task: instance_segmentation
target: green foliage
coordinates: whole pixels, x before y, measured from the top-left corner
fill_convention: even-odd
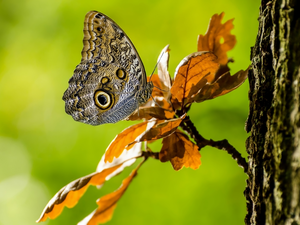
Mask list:
[[[169,44],[172,52],[170,62],[170,71],[174,71],[181,59],[196,50],[196,38],[199,33],[205,33],[208,21],[212,14],[226,12],[225,20],[235,17],[233,34],[237,37],[237,46],[228,54],[236,60],[231,66],[233,74],[241,68],[247,68],[250,63],[250,47],[254,44],[258,25],[257,20],[260,1],[244,1],[232,0],[225,2],[220,0],[210,1],[197,0],[179,1],[123,1],[119,0],[107,1],[26,1],[6,0],[1,2],[0,13],[0,26],[2,31],[0,37],[0,186],[0,224],[33,224],[40,214],[47,201],[63,186],[71,181],[94,171],[98,162],[111,140],[122,130],[134,122],[122,122],[94,127],[76,122],[64,112],[64,103],[61,99],[76,66],[81,59],[83,18],[89,10],[95,10],[105,13],[122,27],[133,42],[143,61],[148,74],[152,72],[158,55],[165,45]],[[119,203],[113,218],[108,224],[168,224],[242,224],[246,210],[245,200],[243,194],[246,176],[228,154],[206,146],[201,152],[202,166],[197,170],[186,169],[176,172],[168,165],[151,160],[139,170],[139,175],[133,182]],[[244,126],[248,110],[247,81],[242,87],[225,96],[193,106],[190,112],[191,119],[204,137],[218,140],[226,138],[246,157],[245,142],[247,137]],[[65,210],[61,216],[48,224],[75,224],[96,208],[96,204],[91,204],[97,195],[101,196],[117,188],[122,177],[117,177],[101,190],[90,188],[77,207]],[[151,147],[155,152],[156,143]]]

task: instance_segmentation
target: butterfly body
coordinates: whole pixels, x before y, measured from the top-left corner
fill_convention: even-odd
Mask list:
[[[74,120],[93,125],[98,125],[106,123],[114,123],[126,118],[136,110],[139,106],[147,101],[151,95],[153,86],[151,82],[147,82],[147,78],[143,64],[135,48],[130,40],[121,28],[107,16],[95,11],[92,11],[86,14],[84,25],[84,34],[82,56],[81,62],[76,68],[73,75],[69,81],[69,87],[65,92],[63,97],[66,112],[72,116]]]

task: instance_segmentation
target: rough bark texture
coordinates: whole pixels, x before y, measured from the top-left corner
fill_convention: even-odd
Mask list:
[[[252,68],[249,75],[250,89],[249,93],[250,105],[250,111],[246,126],[247,132],[252,132],[246,143],[249,158],[249,164],[247,186],[245,191],[248,213],[245,219],[245,224],[268,224],[273,225],[290,224],[295,225],[300,223],[300,102],[299,98],[300,94],[300,0],[261,0],[259,27],[256,43],[251,52]]]

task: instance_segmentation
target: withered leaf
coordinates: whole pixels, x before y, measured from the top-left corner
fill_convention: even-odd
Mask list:
[[[147,121],[140,123],[127,128],[120,133],[115,138],[110,144],[106,150],[105,154],[105,158],[104,161],[107,162],[112,162],[114,158],[118,158],[122,153],[124,151],[129,150],[131,146],[130,147],[125,149],[125,148],[128,144],[132,142],[140,135],[144,132],[145,132],[147,127],[148,123]]]
[[[163,108],[163,107],[154,106],[150,106],[148,107],[139,107],[139,112],[137,111],[128,117],[128,120],[133,120],[131,121],[144,119],[149,120],[152,118],[160,119],[161,120],[166,119],[170,119],[174,117],[175,112],[173,112]]]
[[[123,171],[125,167],[132,165],[136,160],[138,158],[142,156],[142,143],[136,143],[129,151],[125,150],[124,150],[118,158],[114,158],[112,162],[105,162],[105,153],[102,157],[97,167],[96,172],[100,172],[108,168],[116,166],[120,164],[122,164],[122,166],[117,169],[105,178],[108,180],[112,177],[118,174]],[[99,188],[99,184],[97,187]]]
[[[159,88],[153,88],[152,94],[151,94],[153,98],[158,97],[163,97],[164,95],[162,89],[163,91],[163,87],[159,77],[158,74],[153,74],[151,78],[151,80],[154,86]],[[147,81],[149,82],[150,81],[150,77],[147,77]],[[151,98],[147,101],[151,101],[153,99]]]
[[[192,102],[193,101],[200,102],[210,99],[212,99],[225,94],[237,88],[238,87],[247,79],[249,67],[245,71],[241,70],[232,76],[231,76],[229,72],[226,73],[222,75],[215,81],[213,83],[204,85],[199,91],[198,93],[191,97]]]
[[[169,45],[167,45],[162,51],[158,59],[158,63],[157,68],[158,72],[158,76],[161,83],[161,90],[163,90],[163,94],[165,99],[168,101],[170,97],[171,82],[171,78],[169,72],[168,73],[169,55]],[[157,89],[156,87],[153,88]]]
[[[225,73],[229,72],[230,70],[229,66],[228,65],[229,63],[233,63],[235,61],[231,58],[229,58],[227,64],[223,65],[220,65],[220,67],[216,74],[215,75],[215,80],[216,80],[222,75]]]
[[[170,100],[170,89],[166,88],[160,79],[162,79],[157,75],[159,74],[154,74],[151,79],[151,82],[152,80],[154,86],[151,97],[147,102],[147,103],[142,106],[143,107],[149,107],[158,106],[164,109],[168,112],[169,110],[169,112],[173,110]],[[171,113],[169,116],[168,114],[168,118],[170,118],[172,117]],[[136,114],[139,112],[135,111],[135,115]]]
[[[176,75],[175,80],[171,89],[172,98],[171,100],[174,105],[180,103],[184,106],[188,102],[189,102],[188,98],[198,92],[202,85],[206,83],[214,80],[216,71],[219,69],[219,65],[216,61],[216,57],[213,53],[207,52],[198,52],[190,55],[184,58],[178,66],[175,73]]]
[[[170,75],[168,71],[169,55],[169,45],[167,45],[161,52],[158,58],[158,62],[157,66],[158,74],[154,74],[150,76],[152,77],[147,77],[147,82],[152,81],[154,87],[152,93],[152,97],[166,97],[171,87],[172,82],[171,79]]]
[[[172,83],[172,81],[170,75],[168,71],[169,53],[169,45],[167,45],[161,52],[157,63],[158,74],[154,74],[150,77],[148,77],[148,81],[149,83],[150,79],[153,84],[153,90],[150,98],[147,103],[142,106],[145,107],[152,107],[157,105],[165,110],[164,115],[165,113],[166,118],[171,118],[174,116],[173,109],[170,99],[171,95],[170,91]],[[132,120],[132,118],[141,118],[138,116],[139,117],[135,116],[140,114],[137,110],[134,114],[134,116],[133,117],[129,117],[129,120]],[[163,117],[157,117],[156,118],[160,119]],[[149,119],[145,117],[144,117],[143,119]]]
[[[201,156],[198,150],[198,146],[189,140],[188,136],[187,136],[178,130],[177,130],[173,134],[163,139],[163,145],[161,150],[159,154],[159,158],[161,162],[163,162],[170,161],[173,167],[176,171],[180,170],[184,166],[188,168],[189,167],[193,169],[198,169],[201,164],[200,158]]]
[[[130,147],[136,143],[146,141],[151,141],[166,137],[174,132],[176,132],[175,131],[182,121],[186,116],[186,114],[185,114],[179,118],[167,120],[161,121],[163,120],[152,121],[150,122],[155,122],[154,126],[153,126],[149,129],[142,135],[137,138],[136,139],[134,142],[130,143],[127,147]]]
[[[209,24],[208,29],[205,35],[199,35],[198,38],[198,51],[209,51],[214,53],[218,57],[217,62],[218,62],[223,65],[227,63],[228,59],[227,55],[227,51],[231,50],[235,45],[236,43],[236,39],[235,35],[230,34],[230,33],[234,26],[233,25],[233,19],[229,20],[223,24],[221,24],[221,22],[224,16],[224,12],[219,15],[217,14],[213,15],[211,19]]]
[[[118,165],[110,168],[105,169],[100,172],[93,173],[89,175],[80,178],[70,183],[64,187],[58,192],[56,194],[49,202],[44,209],[40,217],[36,222],[41,222],[46,220],[48,218],[53,219],[60,215],[62,211],[65,206],[69,208],[74,207],[90,185],[102,185],[106,181],[108,176],[121,167],[122,167],[122,163]]]
[[[134,170],[133,170],[129,177],[123,180],[121,187],[114,192],[104,196],[101,198],[97,200],[98,208],[88,216],[79,223],[78,225],[95,225],[104,223],[110,220],[111,219],[118,200],[120,199],[128,187],[132,180],[137,174],[137,169],[136,169]]]
[[[153,86],[152,96],[144,106],[149,106],[153,107],[153,106],[157,105],[162,108],[165,109],[166,118],[172,118],[174,115],[174,113],[170,112],[174,110],[170,101],[171,94],[170,91],[172,83],[172,81],[170,75],[168,71],[169,55],[169,45],[167,45],[161,52],[159,57],[158,58],[157,66],[158,74],[153,74],[152,76],[148,78],[148,81],[152,80]],[[155,117],[158,118],[160,117]]]

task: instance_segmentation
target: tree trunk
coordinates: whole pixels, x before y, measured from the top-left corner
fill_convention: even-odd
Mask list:
[[[248,213],[245,219],[245,224],[264,224],[275,225],[300,224],[300,99],[300,0],[262,0],[260,10],[259,29],[255,45],[251,50],[252,70],[249,74],[250,89],[249,93],[250,107],[249,116],[246,125],[247,132],[252,132],[246,143],[247,151],[249,155],[249,164],[247,186],[245,191]]]

